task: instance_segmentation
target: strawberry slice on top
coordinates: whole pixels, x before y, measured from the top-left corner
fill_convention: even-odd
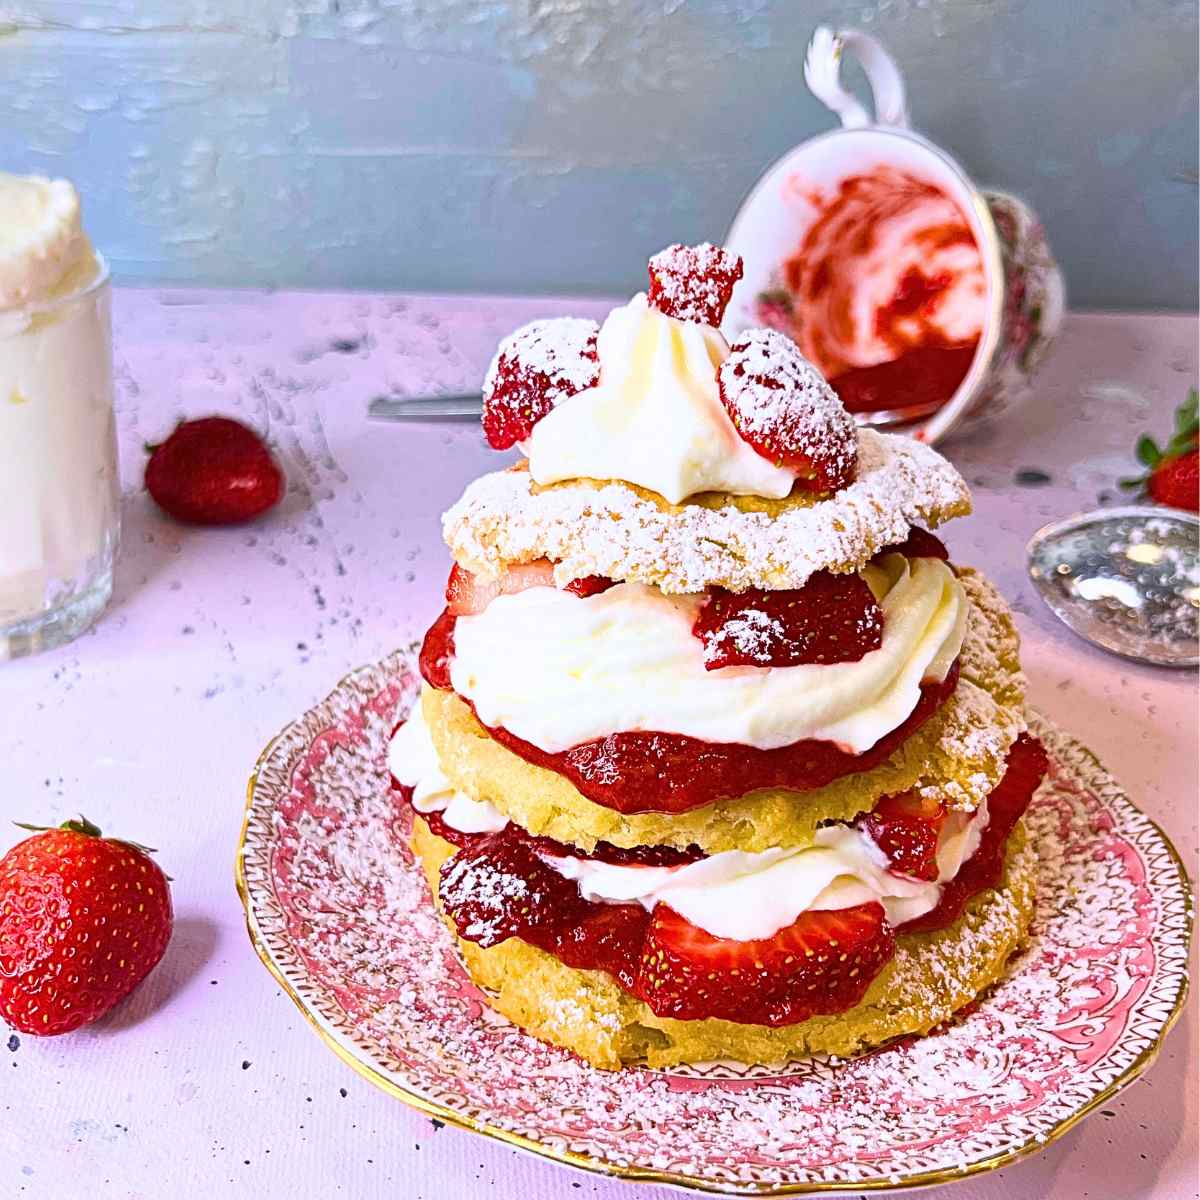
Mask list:
[[[502,341],[483,383],[483,431],[491,448],[505,450],[529,437],[535,424],[548,414],[556,405],[599,382],[598,324],[588,319],[564,317],[530,322]]]
[[[831,386],[788,337],[773,329],[752,329],[738,339],[717,372],[721,399],[738,434],[761,456],[796,473],[798,486],[808,491],[837,492],[853,481],[857,466],[857,435],[855,422]]]
[[[649,261],[650,284],[647,295],[649,304],[665,316],[715,327],[720,325],[735,285],[743,276],[743,263],[740,257],[710,243],[688,246],[676,243],[655,254]]]
[[[801,589],[769,591],[753,588],[741,593],[714,590],[697,615],[691,632],[703,643],[703,658],[707,671],[732,666],[780,667],[804,664],[827,664],[856,661],[882,645],[883,614],[868,585],[859,575],[837,575],[824,571],[815,573]]]
[[[717,1018],[743,1023],[778,1026],[795,1023],[816,1014],[842,1012],[859,1002],[873,978],[894,954],[895,940],[881,904],[874,902],[847,909],[808,911],[769,938],[741,941],[716,937],[694,925],[663,903],[655,907],[645,939],[633,992],[659,1016],[683,1020]]]

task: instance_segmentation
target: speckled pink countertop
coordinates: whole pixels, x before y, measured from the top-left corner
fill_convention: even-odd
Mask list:
[[[232,874],[245,780],[261,748],[284,723],[324,696],[345,672],[419,636],[435,612],[447,569],[437,518],[470,478],[498,464],[473,423],[387,427],[365,421],[365,404],[376,394],[476,387],[498,337],[523,320],[552,311],[604,312],[604,303],[430,297],[127,290],[117,294],[117,356],[124,491],[124,544],[113,606],[97,628],[75,644],[40,658],[0,665],[0,805],[6,815],[48,822],[82,810],[109,831],[155,845],[174,882],[177,930],[165,961],[132,999],[99,1025],[56,1041],[0,1036],[0,1196],[140,1200],[195,1196],[418,1198],[433,1200],[633,1196],[629,1185],[574,1171],[432,1122],[373,1089],[328,1052],[259,963],[246,938]],[[1197,374],[1196,320],[1185,316],[1072,316],[1031,403],[1004,428],[947,448],[975,490],[977,515],[948,529],[954,557],[984,567],[1016,605],[1034,704],[1092,747],[1196,869],[1197,675],[1138,666],[1091,649],[1055,622],[1025,581],[1023,544],[1043,522],[1095,504],[1132,465],[1130,450],[1143,428],[1162,431]],[[962,1200],[1182,1200],[1197,1195],[1197,1037],[1190,1010],[1149,1073],[1053,1147],[1005,1171],[925,1194]],[[291,491],[278,511],[251,529],[186,530],[161,517],[139,488],[145,451],[181,415],[234,412],[269,430],[288,471]],[[674,1193],[643,1186],[647,1200]]]

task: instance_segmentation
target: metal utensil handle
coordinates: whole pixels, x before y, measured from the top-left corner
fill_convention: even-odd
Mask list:
[[[875,38],[859,30],[834,30],[821,25],[815,31],[807,49],[804,72],[807,85],[814,95],[840,118],[844,128],[861,128],[873,125],[907,129],[909,125],[904,82],[897,63]],[[844,50],[852,53],[864,69],[872,91],[875,113],[873,119],[859,100],[840,84],[840,65]]]
[[[417,397],[380,396],[371,400],[368,411],[372,418],[384,420],[434,420],[450,418],[478,418],[482,411],[482,399],[478,393],[453,395]]]

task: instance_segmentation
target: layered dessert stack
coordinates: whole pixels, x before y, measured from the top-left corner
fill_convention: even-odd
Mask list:
[[[523,461],[475,481],[443,521],[453,558],[444,610],[423,642],[421,701],[393,739],[389,761],[400,801],[413,807],[412,844],[469,972],[494,1007],[534,1035],[573,1050],[598,1067],[724,1059],[770,1063],[809,1053],[843,1054],[940,1025],[998,978],[1033,917],[1034,858],[1020,819],[1047,765],[1041,747],[1026,733],[1017,637],[1003,601],[977,572],[952,562],[930,529],[971,509],[965,482],[936,451],[910,440],[858,429],[824,379],[783,333],[752,329],[729,345],[718,329],[742,263],[721,248],[673,246],[650,260],[650,288],[597,324],[569,318],[534,322],[502,342],[485,384],[484,430],[493,448],[521,447]]]

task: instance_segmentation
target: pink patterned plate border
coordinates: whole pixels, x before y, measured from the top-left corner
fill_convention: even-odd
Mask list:
[[[1130,1082],[1150,1063],[1185,1001],[1192,914],[1187,874],[1166,836],[1132,804],[1088,750],[1041,718],[1033,722],[1051,755],[1051,773],[1027,818],[1039,853],[1039,903],[1032,944],[975,1010],[943,1031],[848,1060],[809,1059],[775,1070],[724,1063],[665,1071],[602,1072],[527,1036],[488,1008],[460,964],[391,808],[384,751],[393,720],[411,703],[418,684],[408,655],[399,653],[347,677],[327,699],[284,729],[264,751],[250,781],[237,873],[251,940],[265,963],[330,1047],[366,1078],[426,1113],[577,1167],[715,1192],[756,1196],[926,1186],[1002,1166],[1042,1147]]]

